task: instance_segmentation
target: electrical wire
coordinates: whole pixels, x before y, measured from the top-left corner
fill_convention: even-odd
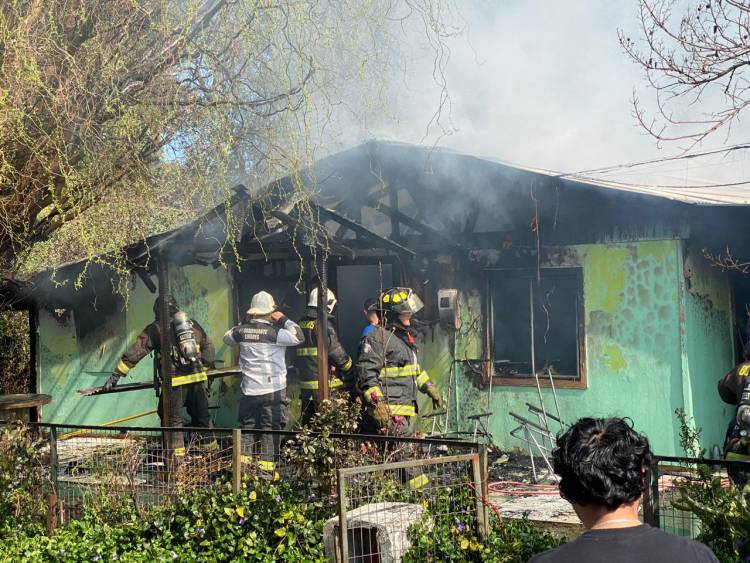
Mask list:
[[[698,185],[689,185],[681,184],[677,185],[643,184],[598,178],[593,176],[602,176],[624,170],[651,165],[679,161],[684,161],[719,154],[750,149],[750,144],[737,144],[709,150],[679,155],[613,165],[570,172],[564,172],[538,167],[531,167],[515,164],[509,161],[497,160],[496,161],[509,166],[547,175],[554,178],[566,179],[588,183],[592,182],[597,183],[605,182],[613,187],[657,189],[669,190],[674,189],[699,189],[749,186],[750,181],[744,181],[721,183],[706,183]]]

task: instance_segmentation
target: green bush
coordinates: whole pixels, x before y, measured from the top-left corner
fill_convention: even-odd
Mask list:
[[[368,463],[367,455],[356,448],[347,440],[330,437],[332,433],[356,433],[359,425],[359,406],[346,399],[335,397],[328,401],[324,401],[317,407],[317,411],[308,424],[301,427],[294,439],[287,442],[284,447],[282,453],[297,478],[311,489],[319,488],[329,492],[335,490],[337,468],[350,467]]]
[[[46,486],[43,452],[44,443],[35,439],[24,425],[5,425],[0,427],[0,538],[16,535],[24,530],[43,531],[45,508],[43,499]]]
[[[286,484],[270,484],[263,481],[245,481],[240,494],[234,494],[227,483],[195,492],[175,500],[173,505],[148,511],[143,518],[138,517],[132,505],[129,512],[119,509],[114,518],[108,520],[106,506],[88,511],[82,519],[73,521],[57,530],[51,538],[38,534],[1,542],[0,547],[6,560],[50,562],[106,561],[140,562],[163,561],[250,561],[265,562],[288,561],[321,562],[325,560],[322,536],[323,517],[320,503],[300,498]]]
[[[445,561],[493,563],[525,563],[531,556],[558,546],[565,541],[527,520],[502,521],[490,510],[490,527],[488,537],[480,539],[474,521],[473,511],[476,505],[474,493],[466,483],[440,489],[438,496],[425,498],[421,503],[426,509],[421,520],[410,528],[409,537],[413,545],[403,558],[403,563],[415,563]]]
[[[709,464],[696,464],[696,474],[694,478],[680,481],[676,488],[676,497],[672,504],[675,508],[694,514],[700,523],[700,531],[696,539],[710,547],[720,561],[727,563],[744,562],[750,558],[750,511],[746,500],[750,494],[750,484],[742,489],[734,485],[725,486],[720,475],[714,474]],[[703,458],[706,451],[699,446],[701,432],[680,408],[675,411],[680,424],[680,442],[686,454],[696,458]]]
[[[403,558],[403,563],[433,562],[442,561],[496,563],[524,563],[535,554],[554,548],[564,543],[563,539],[557,537],[535,524],[525,519],[521,520],[500,521],[496,516],[491,516],[491,524],[488,537],[481,540],[473,525],[454,517],[440,518],[435,523],[428,517],[412,527],[409,534],[413,545]]]

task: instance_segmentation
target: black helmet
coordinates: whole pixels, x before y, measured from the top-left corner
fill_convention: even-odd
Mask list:
[[[387,312],[392,312],[396,314],[414,314],[421,310],[424,306],[423,302],[411,288],[401,287],[394,287],[383,292],[380,297],[380,305],[382,309]]]
[[[173,295],[168,293],[166,296],[166,301],[168,312],[170,316],[179,311],[179,307]],[[153,309],[154,313],[158,318],[160,309],[160,299],[158,296],[154,303]]]

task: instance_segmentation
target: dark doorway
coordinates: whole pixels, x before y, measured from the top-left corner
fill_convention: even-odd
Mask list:
[[[380,265],[361,265],[339,266],[336,271],[338,295],[337,314],[338,319],[339,337],[345,349],[352,357],[356,357],[361,332],[366,323],[362,310],[364,301],[368,298],[374,298],[378,296],[379,292],[392,286],[392,268],[390,264]]]

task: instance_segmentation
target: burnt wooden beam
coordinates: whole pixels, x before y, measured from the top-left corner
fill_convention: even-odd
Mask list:
[[[399,211],[398,206],[398,189],[393,184],[389,184],[388,189],[390,208],[394,211],[390,214],[391,224],[391,237],[396,240],[401,240],[400,223],[396,215]]]
[[[310,227],[292,216],[280,210],[271,210],[270,214],[292,229],[298,229],[311,235],[311,239],[321,248],[325,249],[327,248],[331,250],[335,253],[347,257],[353,258],[357,255],[352,248],[337,242],[331,237],[327,237],[325,241],[320,240],[320,236],[316,233],[313,233]]]
[[[320,206],[316,206],[320,214],[327,217],[340,224],[348,227],[349,229],[365,238],[378,243],[391,250],[414,257],[418,254],[414,251],[386,237],[376,234],[362,225],[332,210]]]
[[[430,236],[455,249],[463,249],[463,247],[445,233],[431,227],[385,204],[370,197],[366,197],[364,202],[368,207],[387,215],[408,227],[414,229],[422,234]]]

